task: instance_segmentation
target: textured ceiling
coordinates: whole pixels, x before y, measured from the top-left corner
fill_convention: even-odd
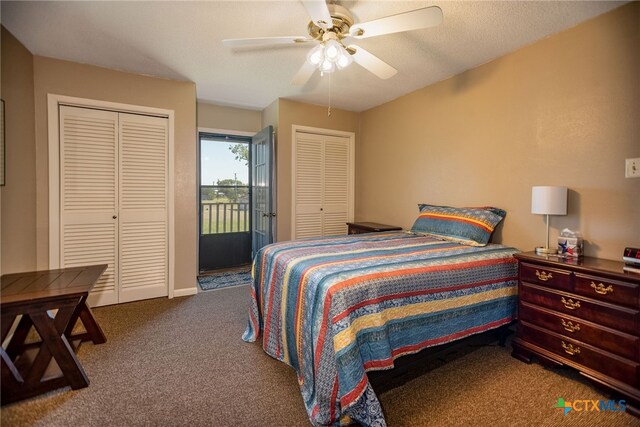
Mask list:
[[[196,82],[198,100],[225,105],[262,109],[279,97],[324,105],[329,102],[329,83],[332,106],[354,111],[365,110],[484,63],[619,6],[626,2],[569,1],[499,2],[419,1],[337,1],[352,11],[357,23],[420,8],[437,5],[444,11],[443,25],[433,28],[360,40],[355,42],[398,69],[398,75],[383,81],[356,65],[322,78],[317,72],[304,87],[291,86],[291,80],[304,61],[312,45],[230,49],[223,47],[221,40],[227,38],[305,35],[308,18],[304,7],[299,1],[237,1],[180,2],[19,2],[1,1],[1,23],[34,54],[143,74]]]

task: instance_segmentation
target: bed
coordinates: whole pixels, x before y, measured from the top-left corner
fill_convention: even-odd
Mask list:
[[[512,256],[517,249],[497,244],[468,245],[420,232],[395,231],[303,240],[271,244],[261,249],[254,259],[248,325],[242,339],[255,342],[262,335],[262,347],[267,354],[293,367],[297,373],[300,389],[310,421],[315,425],[339,425],[355,422],[369,426],[385,426],[385,421],[381,406],[368,380],[367,371],[393,368],[397,357],[456,340],[508,324],[514,319],[516,306],[517,264]]]

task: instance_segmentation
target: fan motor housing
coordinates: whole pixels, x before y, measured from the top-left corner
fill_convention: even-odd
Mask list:
[[[333,26],[326,30],[323,29],[317,25],[312,21],[309,22],[308,27],[308,32],[311,37],[317,40],[322,40],[324,32],[329,31],[334,32],[339,40],[349,36],[349,30],[355,21],[349,10],[342,6],[334,4],[329,4],[328,6],[332,21]]]

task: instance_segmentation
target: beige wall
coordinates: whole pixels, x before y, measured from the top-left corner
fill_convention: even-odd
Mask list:
[[[545,242],[544,217],[530,214],[531,186],[536,185],[564,185],[570,188],[568,216],[551,218],[551,238],[556,239],[559,229],[568,227],[582,231],[587,241],[586,254],[619,260],[624,246],[640,246],[640,179],[624,179],[624,158],[640,157],[640,39],[640,4],[635,2],[479,67],[362,113],[360,136],[357,140],[356,217],[361,220],[372,220],[410,227],[417,213],[416,204],[420,202],[458,206],[493,205],[509,211],[500,236],[505,243],[527,251]]]
[[[48,267],[48,165],[47,94],[52,94],[175,110],[175,153],[174,157],[175,213],[175,289],[192,288],[196,285],[196,244],[197,240],[196,222],[196,103],[194,83],[175,81],[121,72],[87,65],[36,56],[34,60],[36,161],[37,179],[37,254],[38,268]]]
[[[279,99],[277,99],[274,101],[261,112],[261,124],[263,128],[270,125],[277,131],[278,127],[279,111],[279,106],[280,104]]]
[[[276,153],[277,173],[277,241],[287,240],[291,239],[291,185],[292,163],[291,153],[292,145],[292,125],[310,126],[325,129],[347,131],[356,133],[356,144],[359,139],[358,131],[360,113],[337,109],[331,109],[331,116],[327,116],[327,107],[300,103],[280,98],[277,112],[278,122]],[[356,149],[356,160],[358,154]]]
[[[2,98],[5,102],[5,179],[6,185],[0,187],[1,209],[1,219],[0,234],[1,248],[0,271],[4,274],[34,270],[36,266],[36,177],[35,158],[34,107],[33,55],[10,33],[2,26],[1,33],[1,49],[2,63],[1,74]]]
[[[226,130],[249,132],[258,132],[261,128],[261,111],[222,106],[201,102],[197,102],[197,124],[199,128],[208,128]]]

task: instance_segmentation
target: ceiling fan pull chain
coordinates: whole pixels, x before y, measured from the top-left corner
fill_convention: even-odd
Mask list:
[[[329,73],[329,98],[328,113],[328,117],[332,116],[331,115],[331,73]]]

